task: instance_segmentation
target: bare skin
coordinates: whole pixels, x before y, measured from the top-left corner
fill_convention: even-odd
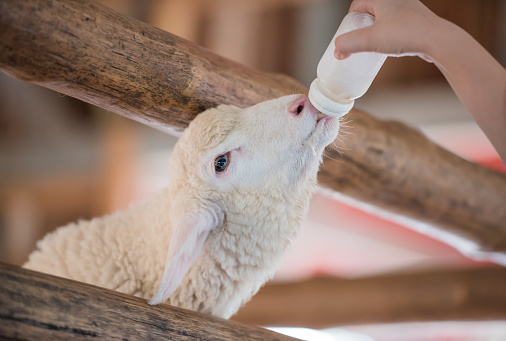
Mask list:
[[[417,0],[353,0],[349,11],[369,13],[376,17],[375,23],[370,27],[348,33],[337,38],[335,42],[336,46],[335,55],[337,59],[344,59],[355,52],[375,52],[398,56],[416,55],[435,64],[443,74],[459,98],[470,112],[477,123],[487,136],[497,151],[503,162],[506,166],[506,69],[497,61],[468,33],[456,25],[438,16]]]

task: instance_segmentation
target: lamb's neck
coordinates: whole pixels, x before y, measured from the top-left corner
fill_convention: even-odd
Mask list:
[[[238,196],[236,191],[234,198],[233,205],[227,207],[226,221],[222,227],[212,231],[207,239],[203,252],[198,260],[190,270],[190,275],[184,279],[180,287],[185,288],[196,286],[202,286],[210,288],[201,300],[196,300],[190,304],[186,303],[192,295],[188,294],[185,301],[184,296],[187,289],[179,289],[171,298],[171,304],[183,304],[190,309],[195,309],[226,318],[232,315],[259,290],[262,285],[273,276],[289,246],[291,241],[298,233],[307,209],[309,195],[294,197],[286,201],[281,193],[274,198],[259,194]],[[221,285],[209,287],[208,282]]]
[[[226,222],[222,228],[215,230],[208,240],[208,246],[217,262],[230,278],[241,280],[247,280],[251,277],[257,277],[259,272],[266,277],[271,277],[274,273],[291,243],[298,233],[307,210],[310,195],[302,195],[288,200],[281,194],[275,198],[262,198],[247,196],[235,200],[233,207],[228,207]]]

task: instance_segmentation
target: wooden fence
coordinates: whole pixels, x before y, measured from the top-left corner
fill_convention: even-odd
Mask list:
[[[0,340],[32,340],[36,341],[79,340],[200,340],[244,340],[248,341],[277,340],[293,340],[295,339],[257,327],[249,326],[236,322],[198,313],[164,304],[151,306],[143,299],[87,284],[27,270],[0,262]]]
[[[171,34],[119,14],[91,0],[0,0],[0,70],[22,80],[34,83],[77,98],[172,134],[179,134],[199,112],[222,103],[246,106],[287,94],[307,92],[306,88],[286,76],[259,72],[230,61]],[[343,153],[329,149],[319,176],[320,184],[356,201],[427,224],[446,233],[473,242],[483,252],[506,253],[506,176],[460,158],[436,145],[414,129],[398,122],[382,121],[354,109],[348,116],[353,134],[342,147]],[[0,268],[0,337],[25,340],[106,338],[151,339],[284,340],[288,338],[260,329],[167,306],[148,307],[144,300],[88,285],[37,273],[2,264]],[[369,302],[361,301],[363,310],[340,320],[334,315],[328,315],[333,324],[363,320],[382,322],[381,312],[375,317],[362,313],[383,296],[402,292],[402,301],[387,320],[397,320],[409,315],[411,319],[442,318],[505,318],[504,275],[504,270],[493,269],[446,277],[430,277],[393,282],[377,281],[375,285],[352,290],[356,299],[367,297],[368,290],[379,290]],[[305,307],[288,310],[282,294],[297,287],[276,289],[267,286],[265,297],[275,297],[281,308],[278,317],[294,315]],[[303,284],[313,289],[304,291],[331,297],[331,291],[340,292],[340,284],[316,281]],[[426,311],[417,295],[420,291],[434,305]],[[444,291],[441,283],[457,283],[452,291]],[[419,315],[402,314],[410,304]],[[255,320],[245,318],[248,307],[236,317],[250,322]],[[448,302],[454,303],[449,310],[441,310]],[[337,309],[342,298],[334,301]]]
[[[303,93],[308,90],[294,80],[282,75],[268,74],[253,70],[216,55],[205,49],[171,34],[117,13],[91,0],[0,0],[0,69],[17,78],[47,87],[176,135],[201,111],[222,103],[246,106],[286,94]],[[437,146],[416,130],[398,122],[381,121],[357,109],[348,114],[352,133],[342,147],[343,153],[329,149],[319,176],[320,184],[355,200],[424,223],[477,244],[480,251],[506,253],[506,176],[463,159]]]

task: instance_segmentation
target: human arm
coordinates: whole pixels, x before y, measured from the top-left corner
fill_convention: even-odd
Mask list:
[[[343,59],[356,52],[371,51],[398,56],[415,55],[434,62],[446,78],[459,98],[468,109],[480,127],[491,141],[506,165],[506,70],[468,33],[456,25],[437,16],[417,0],[355,0],[350,7],[350,12],[363,12],[373,14],[376,18],[375,23],[370,27],[345,34],[336,39],[336,58]]]

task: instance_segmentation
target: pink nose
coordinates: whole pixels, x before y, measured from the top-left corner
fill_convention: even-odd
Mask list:
[[[303,112],[305,108],[310,107],[311,105],[306,95],[301,95],[299,98],[294,101],[290,107],[289,111],[295,116],[299,115]]]

